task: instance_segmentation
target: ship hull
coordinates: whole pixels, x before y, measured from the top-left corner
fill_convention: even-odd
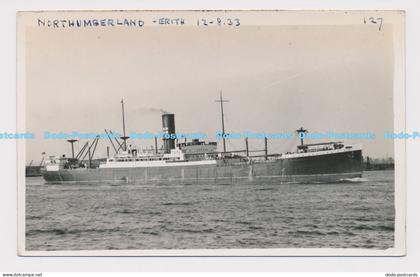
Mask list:
[[[343,181],[362,177],[362,155],[361,150],[356,150],[338,153],[287,158],[249,162],[239,159],[218,160],[216,164],[198,165],[183,165],[159,167],[138,167],[126,168],[64,169],[56,171],[44,171],[43,176],[48,183],[145,183],[198,184],[212,183],[223,184],[250,182],[277,181],[281,183],[327,183]]]
[[[28,177],[37,177],[42,176],[41,168],[43,168],[40,166],[27,166],[25,169],[25,176]]]

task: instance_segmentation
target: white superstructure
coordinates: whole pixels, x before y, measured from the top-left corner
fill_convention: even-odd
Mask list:
[[[171,152],[166,154],[162,153],[147,153],[145,152],[134,155],[125,151],[120,153],[114,157],[106,159],[106,162],[100,164],[98,168],[122,168],[145,167],[164,167],[166,166],[171,167],[175,166],[198,165],[205,165],[216,164],[216,160],[206,156],[204,160],[190,161],[186,160],[184,154],[181,149],[177,148],[171,150]]]

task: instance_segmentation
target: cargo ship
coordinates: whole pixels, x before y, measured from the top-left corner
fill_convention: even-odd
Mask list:
[[[142,151],[127,146],[128,137],[125,132],[124,102],[121,100],[122,108],[123,136],[116,138],[108,137],[116,153],[111,156],[107,147],[107,158],[94,163],[93,157],[99,138],[85,144],[75,157],[73,145],[76,140],[69,140],[72,147],[72,157],[50,157],[44,164],[43,177],[47,183],[139,183],[200,184],[227,184],[247,182],[261,182],[268,181],[282,183],[321,183],[340,182],[362,177],[363,165],[362,151],[361,146],[347,144],[343,142],[325,142],[313,144],[305,144],[302,138],[295,151],[286,153],[268,154],[268,141],[266,137],[264,150],[249,150],[247,138],[245,141],[245,149],[237,151],[227,151],[225,138],[223,138],[223,151],[218,151],[217,142],[207,142],[196,139],[180,142],[175,139],[163,138],[162,147],[158,148],[157,140],[155,137],[155,146]],[[162,128],[164,133],[170,135],[175,134],[175,115],[171,113],[162,113]],[[220,93],[220,100],[222,131],[225,135],[223,104],[225,101]],[[306,129],[301,128],[296,130],[296,134],[307,133]],[[105,130],[107,134],[112,135],[111,131]]]

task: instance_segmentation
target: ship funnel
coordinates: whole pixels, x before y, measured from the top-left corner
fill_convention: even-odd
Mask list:
[[[170,113],[166,113],[162,114],[162,123],[163,133],[168,135],[175,134],[175,115]],[[170,153],[171,149],[175,149],[175,139],[165,138],[164,136],[163,141],[164,153]]]

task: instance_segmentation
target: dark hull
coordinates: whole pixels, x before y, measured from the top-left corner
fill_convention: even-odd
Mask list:
[[[41,167],[42,166],[26,166],[25,171],[25,176],[28,177],[35,177],[42,176]]]
[[[212,165],[186,166],[162,167],[136,168],[120,168],[106,169],[102,168],[90,169],[80,169],[53,171],[48,171],[43,174],[44,178],[47,182],[56,183],[68,182],[83,183],[163,183],[165,182],[187,184],[208,183],[231,183],[248,181],[255,182],[277,179],[280,183],[299,182],[306,182],[324,183],[342,181],[348,179],[357,178],[362,176],[362,157],[361,150],[340,153],[272,160],[249,163],[235,159],[221,160],[216,164]]]

